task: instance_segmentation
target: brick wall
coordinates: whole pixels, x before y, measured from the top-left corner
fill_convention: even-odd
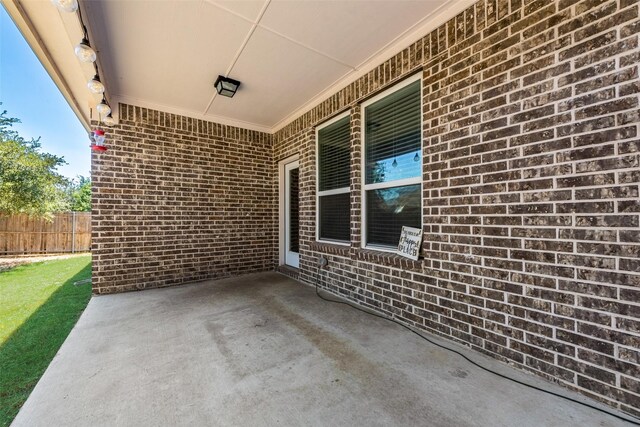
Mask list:
[[[92,217],[93,286],[96,293],[108,293],[163,286],[274,268],[272,239],[275,234],[275,202],[271,191],[274,171],[271,167],[271,135],[212,123],[132,106],[120,105],[120,124],[108,130],[108,151],[92,156],[92,176],[93,180]]]
[[[301,280],[321,285],[361,304],[389,313],[407,323],[466,344],[479,351],[561,383],[628,412],[640,415],[640,228],[638,110],[639,10],[638,1],[620,0],[481,1],[274,134],[274,162],[298,152],[301,166]],[[360,102],[413,72],[422,72],[424,107],[424,241],[421,260],[416,262],[390,254],[361,249]],[[315,126],[345,110],[351,110],[352,136],[352,247],[315,243]],[[330,259],[328,269],[318,273],[317,258],[323,254]]]

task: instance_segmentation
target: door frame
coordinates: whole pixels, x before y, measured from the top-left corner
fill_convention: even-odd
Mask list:
[[[299,162],[299,156],[296,154],[279,161],[278,165],[279,177],[278,191],[279,205],[279,234],[278,249],[279,257],[278,261],[279,265],[286,265],[286,246],[287,248],[286,240],[287,232],[286,234],[287,215],[285,201],[286,196],[287,198],[286,178],[285,167],[295,162]]]

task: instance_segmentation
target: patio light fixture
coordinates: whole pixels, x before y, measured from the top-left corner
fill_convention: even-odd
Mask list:
[[[218,94],[228,97],[233,97],[241,83],[241,82],[230,78],[219,75],[217,79],[214,84]]]
[[[59,10],[70,13],[74,12],[78,10],[78,4],[77,0],[51,0],[51,1]]]
[[[97,94],[103,94],[105,91],[105,87],[103,83],[102,83],[98,74],[96,74],[87,84],[87,86],[92,93]]]
[[[96,61],[96,53],[91,47],[87,38],[83,37],[82,41],[75,47],[75,53],[81,62],[88,63],[92,63]]]

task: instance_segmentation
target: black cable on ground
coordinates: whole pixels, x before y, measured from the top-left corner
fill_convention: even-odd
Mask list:
[[[320,276],[320,271],[322,266],[326,266],[326,260],[324,265],[319,266],[315,282],[315,291],[317,296],[322,300],[334,303],[343,304],[372,316],[380,318],[394,323],[404,328],[433,345],[456,354],[460,356],[471,364],[485,371],[502,378],[524,386],[539,391],[576,403],[614,417],[627,422],[631,424],[640,426],[640,419],[628,414],[628,418],[603,409],[586,402],[579,401],[570,397],[523,382],[487,368],[474,361],[455,349],[449,348],[434,341],[393,318],[364,309],[354,304],[344,301],[335,300],[324,297],[319,293],[319,288],[318,284]],[[638,419],[639,421],[632,420],[631,418]]]

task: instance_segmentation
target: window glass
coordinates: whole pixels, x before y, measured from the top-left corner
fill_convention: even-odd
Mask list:
[[[381,100],[365,108],[366,120],[365,134],[366,146],[366,184],[385,182],[421,176],[421,129],[420,82],[416,81]]]
[[[350,236],[350,122],[347,116],[319,129],[317,133],[318,145],[318,239],[340,242],[349,242]]]
[[[350,233],[350,195],[348,192],[339,194],[323,196],[319,198],[319,217],[320,221],[319,226],[320,237],[327,240],[348,241]]]
[[[407,186],[367,191],[367,244],[386,246],[397,246],[402,226],[421,228],[421,186],[417,184]]]
[[[364,244],[391,248],[397,246],[401,232],[402,226],[421,228],[422,214],[421,182],[422,178],[422,145],[421,81],[417,79],[384,97],[364,107],[364,165],[365,169],[364,198]]]
[[[349,117],[345,117],[334,124],[319,130],[318,135],[319,142],[318,146],[319,152],[319,191],[330,190],[340,188],[349,187],[350,138]]]

